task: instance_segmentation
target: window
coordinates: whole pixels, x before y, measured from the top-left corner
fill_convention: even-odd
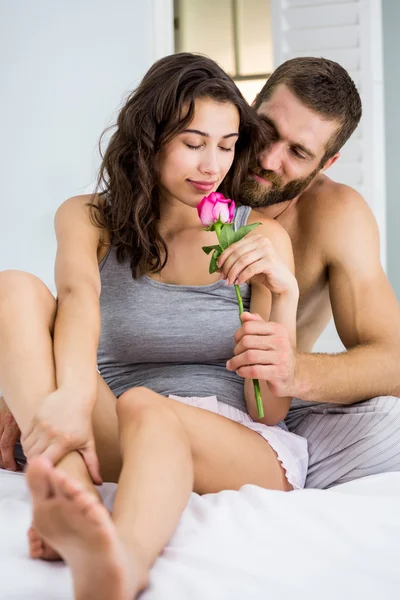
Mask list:
[[[233,78],[248,101],[252,102],[273,69],[273,58],[270,11],[270,0],[174,0],[175,22],[175,52],[199,52],[211,57]]]

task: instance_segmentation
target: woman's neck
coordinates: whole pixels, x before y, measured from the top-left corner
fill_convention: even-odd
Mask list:
[[[174,237],[182,231],[186,231],[192,229],[200,230],[202,225],[195,208],[185,205],[181,202],[175,199],[166,201],[161,200],[160,207],[159,233],[166,239],[168,237]]]

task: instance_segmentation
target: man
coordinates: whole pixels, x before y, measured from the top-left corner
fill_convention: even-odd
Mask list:
[[[273,383],[282,395],[291,395],[295,398],[287,419],[289,429],[308,439],[310,456],[307,487],[327,487],[366,475],[387,471],[400,470],[400,402],[395,396],[400,395],[400,312],[397,302],[380,264],[377,226],[368,206],[358,193],[346,186],[333,182],[324,173],[339,157],[339,151],[355,129],[361,116],[361,102],[354,84],[344,69],[335,63],[324,59],[298,58],[282,64],[269,79],[255,101],[255,109],[274,131],[274,143],[262,152],[243,186],[241,201],[277,220],[288,231],[293,244],[300,295],[298,313],[297,352],[283,347],[270,349],[280,355],[279,373]],[[13,446],[18,437],[18,430],[4,404],[0,408],[0,466],[14,467]],[[311,353],[314,344],[333,314],[340,338],[348,351],[335,355]],[[11,422],[1,432],[7,418]]]
[[[400,309],[381,266],[379,256],[379,236],[375,219],[363,198],[352,188],[332,181],[324,173],[339,157],[339,151],[355,129],[361,116],[361,102],[354,84],[345,70],[338,63],[318,58],[296,58],[281,65],[271,76],[255,100],[255,109],[274,131],[274,141],[259,157],[242,188],[241,202],[278,221],[287,231],[292,241],[300,295],[297,319],[297,352],[281,353],[280,365],[286,371],[278,383],[280,394],[295,397],[287,419],[289,429],[308,439],[310,456],[307,487],[327,487],[369,474],[400,470],[400,400],[395,396],[400,396]],[[338,354],[311,354],[315,342],[333,315],[340,338],[348,351]]]

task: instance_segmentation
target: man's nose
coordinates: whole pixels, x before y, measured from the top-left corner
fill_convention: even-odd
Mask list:
[[[279,172],[281,168],[282,160],[282,148],[279,143],[274,143],[270,146],[259,155],[258,160],[259,165],[265,170],[271,170],[269,171]]]

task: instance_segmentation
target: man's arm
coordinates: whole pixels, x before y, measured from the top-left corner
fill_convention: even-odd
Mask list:
[[[0,468],[16,471],[21,469],[19,469],[14,457],[14,448],[20,437],[20,431],[18,426],[3,397],[1,395],[0,400]]]
[[[332,209],[322,223],[325,255],[329,278],[329,289],[334,319],[338,333],[347,351],[339,354],[297,354],[295,379],[291,388],[291,394],[304,400],[348,404],[380,395],[391,395],[400,396],[400,309],[393,291],[380,264],[378,228],[370,209],[358,193],[345,186],[340,186],[338,197],[332,197]]]

